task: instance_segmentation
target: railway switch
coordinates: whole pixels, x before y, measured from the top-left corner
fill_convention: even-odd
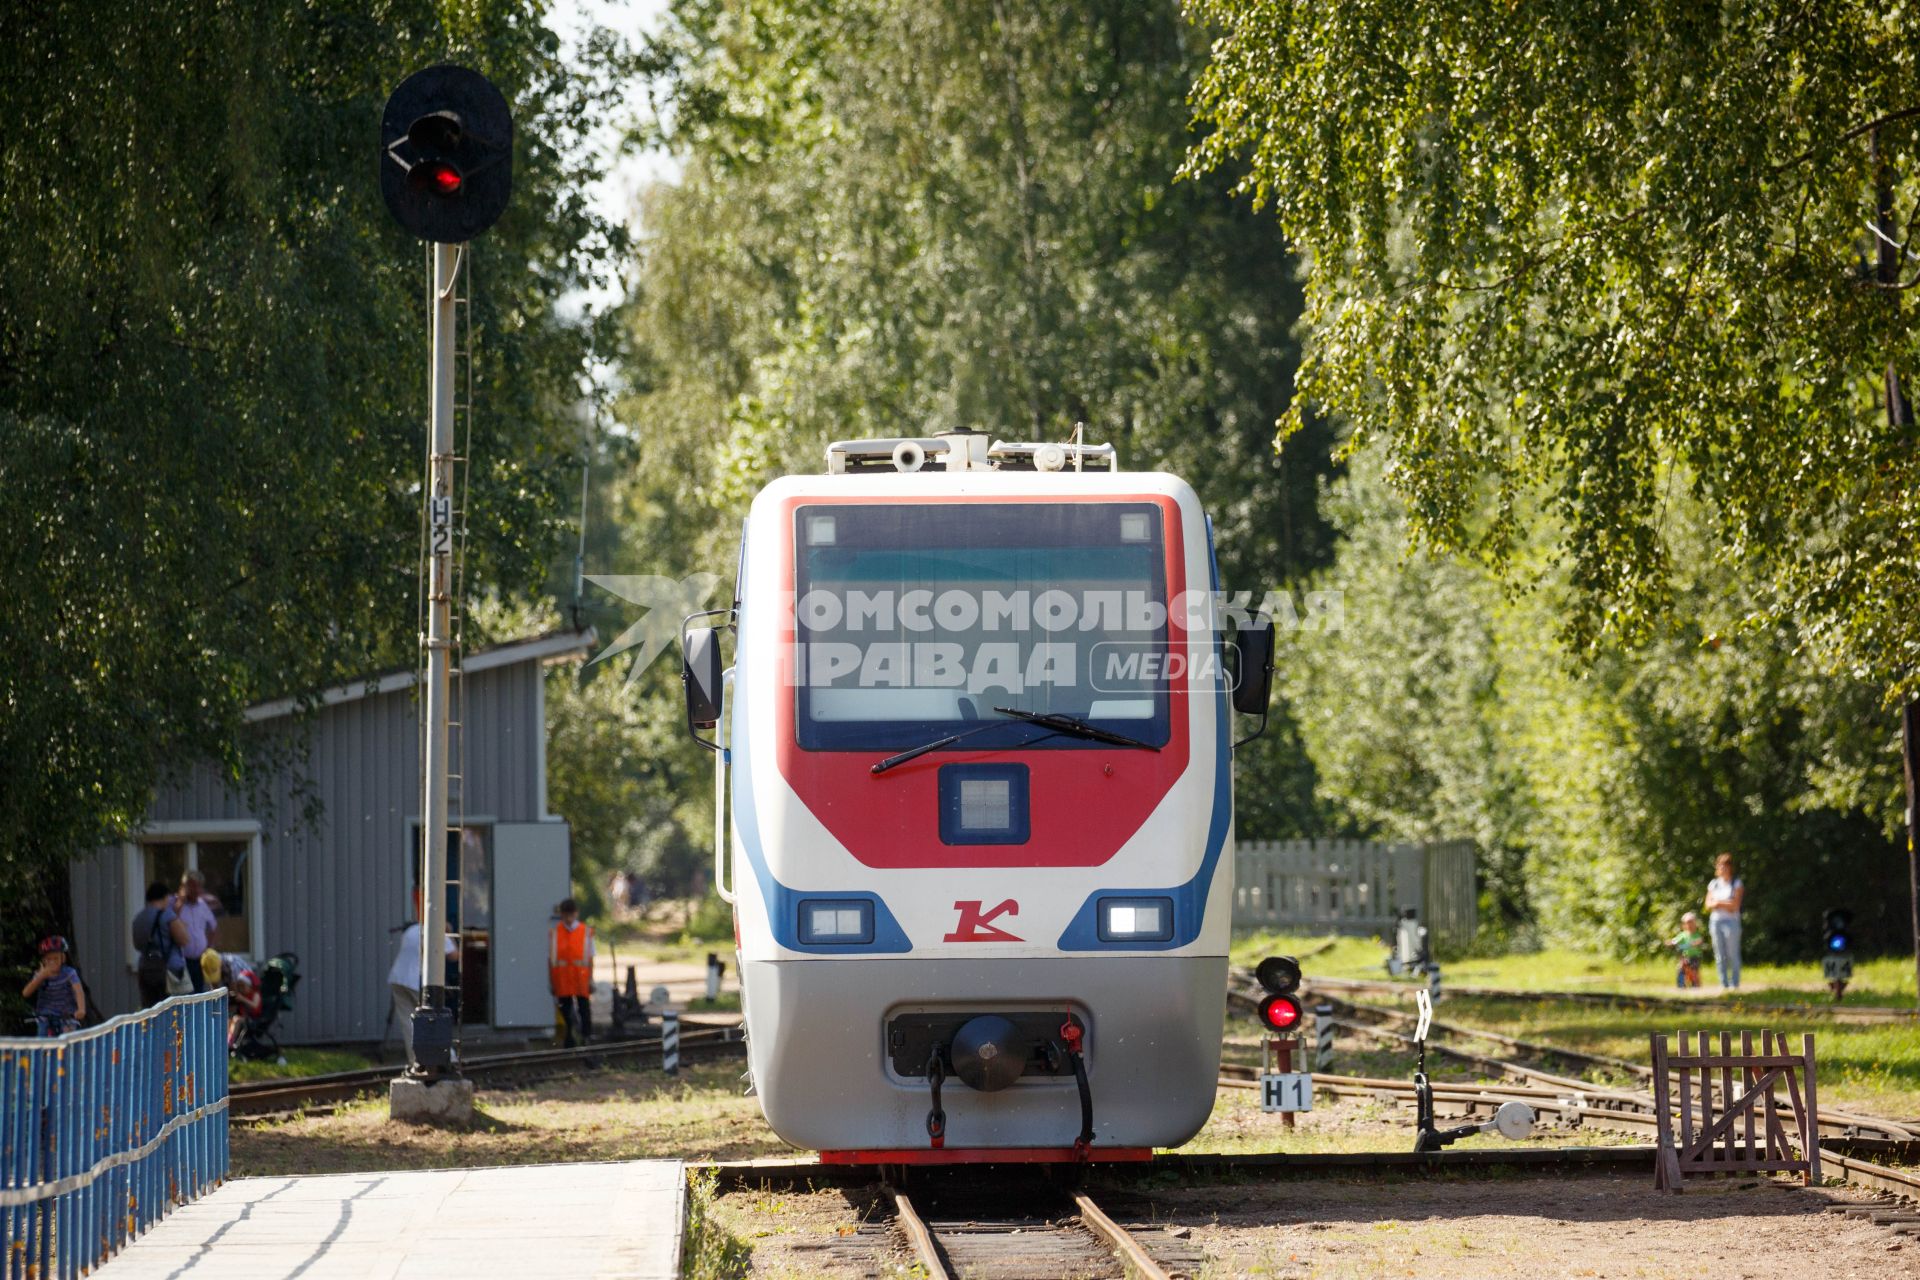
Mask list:
[[[1432,1020],[1432,1002],[1428,993],[1422,989],[1415,994],[1420,1016],[1414,1036],[1418,1055],[1414,1079],[1416,1100],[1416,1153],[1438,1152],[1459,1139],[1477,1133],[1492,1132],[1512,1141],[1523,1140],[1531,1134],[1536,1118],[1533,1108],[1515,1099],[1503,1102],[1496,1109],[1492,1119],[1485,1122],[1471,1122],[1443,1130],[1436,1128],[1432,1087],[1425,1070],[1426,1043]]]

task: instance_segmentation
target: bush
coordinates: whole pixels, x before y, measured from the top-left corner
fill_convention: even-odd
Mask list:
[[[681,943],[732,941],[734,934],[733,909],[716,895],[710,893],[698,904],[681,936]]]

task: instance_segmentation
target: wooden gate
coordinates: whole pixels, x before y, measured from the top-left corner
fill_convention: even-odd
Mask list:
[[[1733,1052],[1731,1033],[1721,1032],[1718,1052],[1713,1052],[1711,1033],[1698,1032],[1698,1052],[1690,1051],[1691,1035],[1678,1032],[1678,1053],[1669,1052],[1667,1035],[1651,1036],[1653,1079],[1658,1126],[1655,1188],[1679,1193],[1684,1179],[1690,1176],[1798,1171],[1809,1185],[1820,1182],[1814,1036],[1803,1035],[1801,1053],[1789,1053],[1785,1035],[1764,1031],[1761,1052],[1754,1053],[1754,1032],[1740,1032],[1740,1052]],[[1794,1154],[1775,1090],[1785,1083],[1798,1155]],[[1677,1073],[1679,1132],[1675,1135],[1673,1090]]]

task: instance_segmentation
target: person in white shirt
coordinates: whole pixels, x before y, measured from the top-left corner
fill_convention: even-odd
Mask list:
[[[1741,913],[1744,897],[1744,883],[1736,876],[1733,854],[1724,851],[1716,859],[1716,874],[1710,882],[1704,900],[1704,909],[1708,914],[1713,954],[1722,990],[1737,990],[1740,980]]]
[[[417,921],[408,925],[401,936],[397,953],[389,972],[389,983],[394,1017],[398,1020],[401,1038],[410,1067],[416,1064],[412,1034],[412,1015],[420,1000],[421,942],[421,926]],[[444,938],[444,953],[451,956],[455,951],[455,940],[450,934]]]

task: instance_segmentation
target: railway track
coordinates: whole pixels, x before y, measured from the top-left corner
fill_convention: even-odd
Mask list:
[[[1576,1097],[1593,1110],[1643,1113],[1652,1121],[1652,1068],[1622,1060],[1512,1038],[1496,1033],[1435,1020],[1430,1027],[1428,1051],[1495,1075],[1510,1076],[1565,1097]],[[1321,1002],[1334,1004],[1336,1027],[1401,1047],[1411,1047],[1414,1039],[1403,1029],[1417,1021],[1412,1014],[1335,998],[1329,1002],[1321,992]],[[1817,1118],[1823,1139],[1877,1138],[1899,1142],[1920,1141],[1920,1129],[1911,1124],[1823,1104]],[[1569,1077],[1528,1065],[1462,1049],[1446,1041],[1450,1039],[1476,1039],[1510,1047],[1525,1054],[1618,1075],[1631,1075],[1646,1088],[1619,1088]]]
[[[229,1112],[237,1118],[258,1120],[298,1112],[314,1113],[329,1110],[369,1092],[384,1089],[400,1070],[394,1065],[299,1078],[241,1082],[229,1086]],[[550,1049],[481,1056],[462,1061],[462,1073],[477,1081],[531,1079],[581,1068],[633,1060],[658,1063],[661,1052],[660,1040],[657,1036],[636,1040],[599,1043],[568,1049]],[[683,1057],[697,1058],[707,1053],[736,1051],[743,1043],[737,1026],[691,1023],[683,1019],[680,1045]]]
[[[1508,1001],[1571,1003],[1693,1012],[1735,1010],[1741,1013],[1791,1017],[1815,1017],[1834,1022],[1874,1024],[1920,1023],[1920,1010],[1886,1006],[1792,1005],[1749,1002],[1736,996],[1727,1002],[1710,1004],[1696,999],[1600,992],[1578,993],[1492,988],[1448,983],[1444,990],[1450,994]],[[1310,985],[1323,992],[1339,992],[1385,994],[1406,997],[1416,984],[1383,980],[1318,978]],[[1251,982],[1251,971],[1236,970],[1236,976]]]
[[[1628,1099],[1636,1105],[1623,1105],[1619,1094],[1598,1100],[1578,1092],[1527,1085],[1438,1082],[1433,1084],[1436,1114],[1451,1118],[1489,1118],[1507,1100],[1527,1103],[1541,1119],[1564,1127],[1597,1129],[1632,1134],[1650,1142],[1657,1137],[1658,1123],[1651,1097]],[[1858,1135],[1848,1126],[1836,1134],[1824,1133],[1820,1140],[1823,1167],[1853,1183],[1920,1202],[1920,1171],[1889,1167],[1866,1157],[1876,1156],[1908,1164],[1920,1158],[1920,1140]],[[1412,1081],[1315,1073],[1315,1091],[1339,1097],[1385,1098],[1411,1110],[1416,1097]],[[1222,1088],[1255,1090],[1259,1086],[1250,1069],[1224,1068],[1219,1083]],[[1498,1152],[1464,1152],[1451,1154],[1511,1154]],[[1892,1122],[1862,1118],[1885,1126]]]
[[[889,1186],[894,1226],[929,1280],[1055,1280],[1059,1277],[1165,1279],[1195,1276],[1205,1264],[1204,1255],[1181,1227],[1127,1227],[1085,1192],[1069,1192],[1052,1214],[1008,1213],[1006,1196],[982,1208],[976,1192],[955,1205],[946,1197],[921,1194],[922,1204],[906,1191]]]
[[[1438,1021],[1431,1028],[1428,1050],[1518,1083],[1434,1082],[1435,1110],[1451,1117],[1488,1116],[1504,1101],[1525,1101],[1544,1120],[1566,1127],[1590,1127],[1653,1139],[1658,1125],[1650,1092],[1604,1086],[1436,1042],[1431,1033],[1507,1045],[1523,1053],[1635,1076],[1651,1083],[1652,1071],[1641,1065]],[[1160,1156],[1148,1167],[1249,1175],[1326,1168],[1651,1168],[1651,1146],[1484,1149],[1416,1155],[1410,1152]],[[1143,1270],[1131,1254],[1145,1233],[1154,1243],[1148,1257],[1183,1259],[1187,1251],[1165,1227],[1126,1230],[1084,1195],[1075,1195],[1071,1210],[1051,1218],[1006,1219],[998,1229],[987,1219],[934,1218],[930,1238],[958,1237],[966,1266],[929,1275],[1015,1277],[1018,1254],[1047,1233],[1083,1242],[1060,1248],[1086,1248],[1085,1240],[1103,1240],[1108,1260],[1126,1257],[1135,1275],[1184,1274]],[[1909,1163],[1920,1160],[1920,1125],[1823,1107],[1819,1116],[1823,1165],[1854,1183],[1920,1203],[1920,1172],[1881,1165],[1869,1155]],[[297,1079],[244,1082],[230,1087],[230,1113],[243,1120],[328,1109],[386,1085],[396,1073],[392,1066]],[[529,1079],[628,1060],[653,1061],[661,1051],[658,1038],[476,1057],[462,1063],[466,1075],[477,1080]],[[842,1182],[872,1179],[872,1170],[795,1160],[731,1162],[706,1166],[733,1186],[757,1181]],[[1383,1098],[1411,1107],[1414,1089],[1411,1081],[1316,1072],[1314,1090],[1334,1096]],[[1412,1015],[1336,999],[1341,1027],[1403,1047],[1412,1038],[1386,1024],[1406,1024]],[[744,1046],[739,1026],[683,1022],[681,1046],[684,1057],[739,1052]],[[1258,1089],[1256,1070],[1224,1063],[1217,1084],[1226,1089]],[[993,1238],[1020,1239],[1014,1271],[995,1270]],[[1103,1274],[1096,1268],[1035,1274]],[[897,1202],[895,1215],[909,1233]]]

